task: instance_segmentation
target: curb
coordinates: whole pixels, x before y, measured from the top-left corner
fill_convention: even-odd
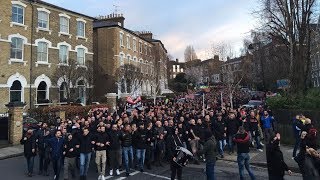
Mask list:
[[[3,160],[13,158],[18,157],[23,155],[23,152],[15,154],[14,154],[1,157],[0,156],[0,160]]]
[[[250,164],[255,166],[260,167],[267,168],[267,163],[265,162],[250,162]],[[287,167],[293,172],[295,173],[299,173],[300,175],[300,171],[299,168],[295,167],[289,167],[291,166]],[[237,161],[225,159],[218,159],[222,161],[235,162],[237,163]]]

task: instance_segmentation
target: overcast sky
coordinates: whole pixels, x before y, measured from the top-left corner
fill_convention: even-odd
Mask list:
[[[242,39],[249,35],[249,31],[254,27],[254,19],[250,13],[257,7],[256,0],[44,0],[44,1],[84,14],[95,17],[99,15],[107,15],[113,13],[117,9],[118,13],[123,13],[125,17],[125,27],[134,31],[152,31],[155,39],[161,40],[164,44],[170,55],[183,61],[184,51],[187,45],[193,45],[199,57],[203,60],[208,58],[208,52],[212,43],[222,41],[228,43],[238,52],[242,45]]]

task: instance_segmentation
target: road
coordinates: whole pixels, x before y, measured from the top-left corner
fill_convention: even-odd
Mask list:
[[[49,180],[53,179],[52,167],[50,166],[50,177],[41,176],[36,174],[31,178],[25,177],[26,167],[26,162],[24,157],[17,157],[15,158],[6,159],[0,161],[0,169],[1,179],[6,180],[30,179],[39,180]],[[125,177],[125,172],[121,171],[121,175],[113,177],[111,176],[105,176],[109,180],[170,180],[170,170],[168,165],[162,167],[155,167],[151,170],[146,170],[146,172],[142,173],[138,171],[132,171],[130,177]],[[223,161],[219,160],[215,166],[216,180],[226,180],[239,179],[238,170],[238,165],[234,162]],[[204,168],[204,164],[199,165],[195,165],[191,164],[183,169],[183,180],[205,180]],[[254,172],[257,177],[257,180],[262,180],[267,179],[267,171],[265,168],[257,167],[252,166]],[[92,180],[97,179],[97,174],[95,170],[94,162],[92,161],[90,165],[90,168],[88,176],[88,180]],[[294,180],[298,180],[302,179],[299,174],[295,174],[290,177],[286,177],[286,179]],[[39,159],[35,158],[35,165],[34,172],[37,173],[38,165],[38,160]],[[62,178],[62,171],[60,179],[64,179]]]

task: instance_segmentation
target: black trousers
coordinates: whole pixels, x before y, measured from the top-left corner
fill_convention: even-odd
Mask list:
[[[178,165],[174,162],[171,160],[170,166],[171,172],[171,180],[175,180],[176,175],[177,175],[177,179],[180,180],[182,180],[182,167]]]
[[[61,166],[62,159],[61,161],[62,158],[61,157],[57,159],[52,159],[53,166],[54,174],[55,175],[57,180],[59,180],[60,172],[62,164]]]

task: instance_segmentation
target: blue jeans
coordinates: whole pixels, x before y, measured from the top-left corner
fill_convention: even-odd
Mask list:
[[[223,155],[224,151],[223,151],[225,143],[225,140],[219,140],[218,143],[219,154],[222,155]]]
[[[258,134],[259,133],[258,130],[256,131],[251,132],[251,137],[252,135],[256,143],[257,147],[257,149],[262,149],[262,146],[260,142],[260,138]]]
[[[91,152],[89,153],[80,153],[80,176],[87,176],[87,174],[89,167],[91,156]]]
[[[207,180],[215,180],[214,171],[215,162],[207,162],[206,165],[206,172]]]
[[[146,149],[136,149],[136,157],[138,165],[138,166],[140,169],[141,170],[145,169],[144,168],[144,164],[145,156]]]
[[[130,147],[122,147],[122,150],[125,168],[126,168],[126,172],[129,173],[130,169],[129,162],[131,161],[132,164],[133,160],[133,150],[132,146],[128,146]]]
[[[30,156],[32,157],[26,157],[27,163],[27,167],[28,173],[32,173],[31,174],[33,173],[34,160],[34,156]]]
[[[62,157],[58,157],[60,158],[53,158],[52,161],[53,165],[54,175],[56,175],[56,179],[59,179],[60,172],[62,167],[61,165],[62,161]]]
[[[240,180],[243,180],[244,178],[244,169],[245,167],[248,172],[251,178],[251,180],[255,180],[255,177],[253,173],[250,168],[249,163],[250,157],[248,153],[238,153],[237,161],[238,163],[239,170]]]
[[[228,144],[229,152],[234,152],[234,142],[233,141],[234,135],[229,135],[228,138]]]

